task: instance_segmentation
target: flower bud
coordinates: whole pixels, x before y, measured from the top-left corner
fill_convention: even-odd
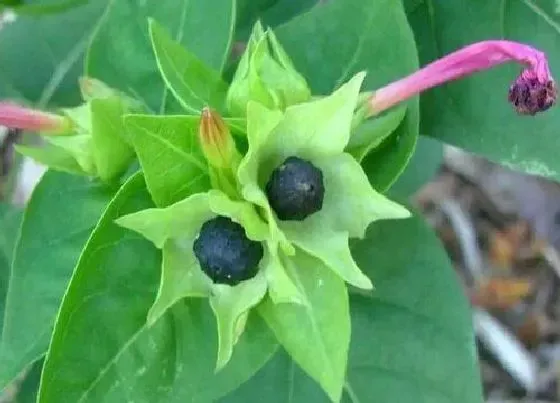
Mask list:
[[[28,131],[40,132],[46,134],[67,134],[73,129],[73,123],[69,118],[62,116],[24,107],[11,102],[0,102],[0,125],[10,128]]]
[[[240,61],[227,95],[227,105],[229,112],[236,116],[245,116],[247,104],[250,100],[258,102],[272,109],[284,109],[288,106],[307,101],[311,98],[311,92],[304,77],[297,72],[288,56],[271,30],[264,31],[261,24],[257,23],[254,28],[246,50]]]
[[[222,169],[232,167],[237,157],[237,150],[232,136],[229,129],[224,121],[218,113],[208,108],[204,108],[201,115],[199,130],[200,143],[204,154],[209,164],[215,168]]]

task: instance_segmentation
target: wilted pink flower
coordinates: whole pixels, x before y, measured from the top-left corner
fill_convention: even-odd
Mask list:
[[[0,126],[4,126],[9,128],[55,134],[68,132],[72,128],[72,124],[71,120],[65,117],[25,107],[9,102],[0,102]]]
[[[544,53],[530,46],[516,42],[501,40],[490,40],[471,44],[429,64],[416,72],[375,91],[369,99],[369,109],[370,115],[375,115],[421,92],[439,85],[503,63],[512,61],[525,65],[524,69],[509,89],[508,99],[514,106],[518,113],[532,115],[550,108],[556,101],[556,87],[551,75],[546,57]]]

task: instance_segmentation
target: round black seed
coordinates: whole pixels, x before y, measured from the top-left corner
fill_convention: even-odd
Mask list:
[[[198,238],[194,241],[193,251],[204,273],[210,277],[214,283],[235,285],[256,275],[258,271],[258,265],[263,256],[263,247],[261,243],[247,238],[244,228],[227,217],[219,216],[206,222],[202,226]]]
[[[294,220],[301,221],[310,215],[322,209],[325,190],[322,171],[309,162],[298,157],[290,156],[282,164],[273,171],[266,186],[266,192],[268,200],[272,208],[280,220]]]

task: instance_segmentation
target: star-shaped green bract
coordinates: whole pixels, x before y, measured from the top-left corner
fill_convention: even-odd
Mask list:
[[[248,238],[254,241],[267,241],[268,229],[251,204],[241,201],[234,201],[218,190],[211,190],[206,193],[198,193],[165,208],[153,208],[124,216],[116,220],[118,224],[141,234],[163,250],[162,276],[157,297],[148,315],[148,323],[153,324],[164,312],[178,301],[187,297],[207,297],[216,316],[218,328],[219,340],[217,368],[222,368],[229,360],[238,337],[242,333],[244,324],[250,308],[260,302],[266,293],[268,272],[275,270],[276,260],[265,247],[265,254],[259,265],[259,271],[256,276],[235,286],[213,283],[203,272],[193,251],[193,245],[203,224],[207,221],[219,215],[228,217],[243,227]]]
[[[348,243],[350,237],[361,238],[371,222],[375,220],[405,218],[410,215],[406,209],[383,196],[373,189],[359,163],[344,150],[349,141],[353,114],[357,105],[359,93],[365,74],[359,73],[329,96],[316,100],[291,106],[284,111],[271,110],[258,103],[250,102],[247,108],[247,128],[249,148],[239,167],[238,178],[243,198],[261,207],[268,220],[269,230],[269,242],[279,244],[279,251],[292,256],[294,246],[317,258],[347,282],[356,287],[367,289],[373,288],[371,282],[361,271],[352,258]],[[323,171],[325,194],[322,209],[302,221],[279,221],[269,205],[264,189],[272,171],[291,155],[309,161]],[[290,290],[270,289],[272,299],[279,303],[290,297]]]

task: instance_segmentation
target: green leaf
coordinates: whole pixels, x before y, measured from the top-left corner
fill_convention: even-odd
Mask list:
[[[163,112],[169,106],[167,90],[161,78],[150,42],[148,18],[154,19],[172,33],[173,38],[211,68],[221,71],[229,51],[234,19],[234,0],[164,0],[153,2],[135,1],[112,1],[111,6],[105,16],[104,23],[98,32],[88,53],[87,62],[87,75],[102,80],[114,88],[118,88],[139,99],[152,111]]]
[[[43,177],[35,189],[26,209],[18,242],[16,248],[8,289],[4,322],[0,345],[0,389],[4,386],[20,372],[25,366],[43,355],[47,348],[54,320],[68,282],[83,247],[112,194],[111,190],[85,178],[49,171]]]
[[[342,402],[456,403],[482,403],[482,397],[479,372],[468,304],[449,260],[437,237],[419,217],[395,222],[381,222],[370,227],[367,238],[354,244],[353,250],[360,265],[375,280],[376,288],[372,293],[351,296],[352,335],[347,373]],[[227,403],[254,401],[265,395],[268,402],[320,403],[329,401],[313,381],[306,377],[285,354],[278,354],[255,377],[223,401]],[[312,347],[313,343],[303,339],[302,345]]]
[[[102,180],[106,182],[114,181],[127,170],[133,158],[134,154],[132,147],[124,141],[125,135],[125,129],[123,121],[123,116],[126,110],[122,99],[117,96],[112,97],[96,99],[91,100],[91,124],[92,130],[91,135],[92,141],[93,155],[97,173]]]
[[[62,13],[74,7],[82,6],[88,3],[91,0],[2,0],[0,3],[0,10],[6,9],[11,9],[16,13],[20,15],[38,15]]]
[[[373,1],[351,0],[333,0],[317,6],[309,12],[278,28],[276,32],[280,41],[294,62],[295,66],[307,79],[314,94],[328,94],[359,71],[368,71],[363,90],[368,89],[373,90],[417,69],[417,53],[413,36],[407,21],[401,2],[389,0]],[[371,169],[367,172],[371,182],[377,190],[384,191],[392,184],[404,168],[414,149],[418,133],[419,118],[417,100],[412,100],[407,103],[408,108],[406,116],[389,143],[369,155]],[[314,38],[304,42],[300,38]]]
[[[198,143],[198,133],[199,117],[189,116],[171,116],[159,117],[144,115],[130,115],[125,118],[125,124],[130,140],[134,146],[144,173],[148,187],[156,205],[163,207],[175,203],[196,192],[204,191],[210,187],[207,164]]]
[[[297,251],[296,255],[284,262],[290,276],[305,298],[304,305],[286,304],[276,304],[267,298],[259,308],[259,311],[281,344],[304,370],[317,381],[334,402],[339,401],[344,383],[350,337],[350,323],[347,291],[343,282],[319,261],[301,251]]]
[[[257,316],[249,317],[246,331],[240,339],[229,365],[214,375],[217,345],[215,321],[207,301],[197,300],[177,303],[150,328],[146,322],[146,315],[155,297],[159,279],[160,253],[148,240],[115,224],[114,220],[122,215],[153,207],[142,177],[140,174],[134,176],[123,186],[106,211],[85,248],[62,305],[44,368],[39,403],[68,401],[120,403],[127,400],[149,402],[213,401],[231,391],[252,376],[269,358],[276,348],[275,340]]]
[[[2,334],[4,313],[5,309],[5,303],[10,275],[10,268],[16,241],[19,233],[19,229],[21,222],[21,212],[17,208],[7,204],[0,204],[0,286],[0,334]]]
[[[77,175],[84,175],[84,170],[72,155],[66,150],[47,141],[43,147],[29,147],[21,145],[16,145],[15,148],[17,152],[51,168],[52,170],[64,172]]]
[[[520,66],[511,63],[443,86],[423,94],[421,98],[422,114],[422,132],[446,143],[450,143],[512,168],[529,173],[560,180],[560,162],[556,151],[560,143],[557,132],[560,121],[560,108],[555,107],[535,117],[519,116],[507,100],[508,89],[521,70]],[[528,0],[508,3],[479,1],[469,4],[460,2],[432,4],[408,1],[408,15],[416,35],[422,63],[426,64],[469,43],[489,38],[500,38],[528,43],[545,52],[549,58],[553,73],[557,75],[560,55],[557,44],[560,37],[560,18],[553,0],[541,1]],[[474,27],[467,21],[478,21]]]
[[[389,197],[401,200],[405,200],[411,197],[432,179],[437,172],[443,162],[443,144],[439,141],[430,137],[420,136],[414,153],[405,170],[395,183],[391,187],[388,191]]]
[[[29,370],[26,374],[22,382],[17,386],[18,390],[13,403],[36,403],[40,380],[42,370],[44,361],[45,360],[41,359],[33,364]]]
[[[82,173],[94,176],[97,172],[92,145],[92,136],[89,134],[78,134],[69,136],[53,137],[48,138],[47,142],[53,146],[61,150],[69,156],[73,158],[80,167]],[[54,155],[47,157],[47,160],[58,162],[64,161],[59,156],[59,151],[50,147],[46,148],[45,149],[44,153],[50,152]],[[35,156],[41,155],[41,151],[34,151]],[[66,171],[65,167],[63,165],[63,171]]]
[[[235,36],[236,40],[243,41],[248,38],[255,23],[259,19],[267,26],[273,27],[286,22],[309,9],[319,1],[317,0],[300,0],[296,2],[289,0],[237,0],[237,13],[236,32]]]
[[[199,114],[204,107],[210,106],[224,113],[227,85],[221,78],[219,72],[208,67],[180,43],[174,40],[165,29],[154,20],[150,20],[150,33],[152,44],[159,69],[168,88],[185,109],[190,113]]]
[[[107,5],[107,0],[89,2],[55,15],[37,17],[25,15],[19,15],[15,22],[3,25],[0,40],[0,98],[13,98],[26,101],[43,106],[69,106],[81,101],[77,83],[78,78],[82,73],[82,60],[92,34],[98,24]]]
[[[355,157],[358,161],[362,161],[367,155],[371,151],[377,147],[398,128],[400,124],[405,117],[407,108],[402,106],[379,117],[372,118],[367,120],[357,127],[352,133],[347,148],[347,152]]]

